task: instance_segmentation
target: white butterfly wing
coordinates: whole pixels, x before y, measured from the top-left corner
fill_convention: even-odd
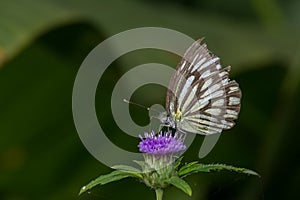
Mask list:
[[[223,129],[229,129],[235,125],[234,120],[237,119],[240,109],[241,92],[238,83],[229,80],[228,75],[231,67],[221,68],[220,59],[210,53],[205,44],[201,45],[201,40],[198,40],[187,50],[183,57],[170,81],[166,101],[166,110],[170,117],[169,118],[171,124],[175,124],[175,128],[181,131],[207,135],[222,132]]]

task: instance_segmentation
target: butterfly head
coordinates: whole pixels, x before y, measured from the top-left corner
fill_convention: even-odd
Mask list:
[[[173,122],[172,117],[169,113],[165,112],[161,112],[158,118],[159,118],[160,121],[164,126],[169,127],[174,127],[175,125]]]
[[[159,119],[164,126],[169,127],[176,128],[176,124],[180,122],[181,120],[182,114],[180,110],[178,108],[175,114],[175,112],[170,113],[166,112],[164,112],[160,113],[159,118]]]

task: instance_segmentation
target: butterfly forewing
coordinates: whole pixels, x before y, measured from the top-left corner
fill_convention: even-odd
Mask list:
[[[177,68],[175,73],[171,78],[166,99],[166,110],[169,117],[168,120],[172,126],[180,131],[207,135],[222,132],[223,129],[228,129],[234,126],[234,121],[237,117],[240,109],[241,92],[237,83],[229,80],[228,75],[231,67],[221,68],[220,59],[210,53],[205,44],[201,45],[201,40],[198,40],[187,50]]]

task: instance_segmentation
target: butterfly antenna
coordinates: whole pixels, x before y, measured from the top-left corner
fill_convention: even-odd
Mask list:
[[[155,109],[148,107],[145,106],[134,102],[132,102],[126,99],[123,99],[124,102],[130,104],[138,106],[142,108],[144,108],[148,110],[148,111],[152,110],[150,111],[154,111],[158,113],[162,113],[161,112]]]

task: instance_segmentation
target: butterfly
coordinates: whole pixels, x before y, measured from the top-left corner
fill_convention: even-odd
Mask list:
[[[220,133],[225,129],[229,129],[233,127],[240,111],[241,91],[237,82],[229,79],[230,66],[222,68],[220,64],[220,58],[212,54],[207,48],[207,44],[201,44],[202,39],[199,39],[192,44],[187,50],[178,65],[174,74],[170,80],[166,98],[166,111],[160,114],[159,119],[166,127],[170,127],[184,133],[193,133],[205,135]]]

